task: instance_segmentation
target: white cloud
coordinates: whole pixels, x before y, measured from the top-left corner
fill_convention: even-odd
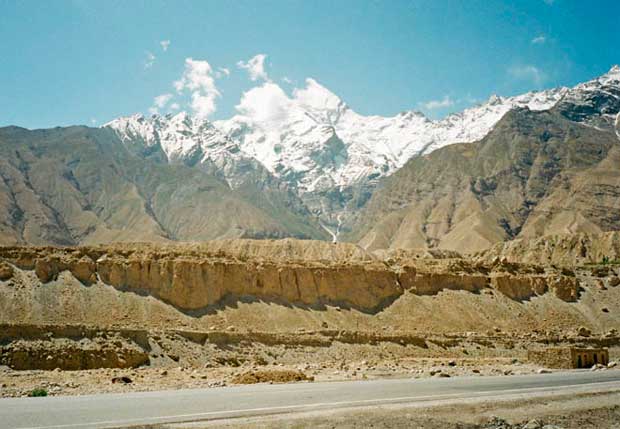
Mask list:
[[[163,40],[159,42],[161,43],[160,44],[162,49],[165,53],[167,51],[170,45],[170,40]]]
[[[240,61],[236,64],[239,68],[247,70],[252,81],[262,80],[266,81],[270,81],[267,72],[265,71],[265,67],[264,62],[267,56],[264,54],[258,54],[246,62]]]
[[[217,71],[214,74],[216,78],[220,78],[226,76],[226,77],[230,76],[230,70],[227,68],[223,67],[219,67]]]
[[[97,120],[95,118],[91,118],[90,121],[91,125],[95,125],[97,122]]]
[[[153,114],[159,114],[160,109],[163,109],[173,97],[173,94],[167,93],[155,97],[153,100],[153,104],[154,105],[149,108],[149,113]]]
[[[537,85],[541,85],[546,79],[546,74],[535,66],[531,65],[524,65],[520,66],[514,66],[508,69],[508,73],[513,77],[520,80],[528,80],[532,82]]]
[[[330,112],[336,112],[343,104],[340,98],[311,78],[306,78],[305,85],[300,88],[294,88],[290,96],[279,85],[271,81],[265,82],[243,93],[240,101],[236,108],[239,113],[250,121],[266,125],[266,129],[277,129],[278,123],[286,121],[289,116],[290,112],[297,112],[301,109],[311,112],[319,118],[323,114],[322,120],[328,121],[332,120]]]
[[[546,41],[546,36],[544,35],[539,35],[531,40],[531,43],[534,44],[544,44]]]
[[[146,60],[144,66],[145,69],[147,69],[151,68],[154,64],[156,60],[156,57],[152,52],[148,51],[146,53]]]
[[[297,102],[306,109],[331,110],[339,109],[337,108],[342,102],[339,97],[310,77],[305,80],[306,86],[303,88],[295,88],[293,91],[293,96],[296,102]]]
[[[173,103],[169,106],[170,110],[175,111],[180,109],[180,105],[179,104],[175,102],[176,103]]]
[[[192,58],[186,58],[185,63],[185,70],[180,80],[174,82],[174,85],[178,92],[187,89],[194,91],[195,90],[203,90],[213,92],[213,91],[217,92],[214,79],[212,75],[213,70],[210,64],[205,60],[195,60]]]
[[[239,113],[260,122],[278,122],[286,119],[288,111],[292,101],[278,85],[271,82],[267,82],[262,85],[249,90],[242,95],[240,102],[236,107]]]
[[[191,96],[191,101],[190,105],[194,113],[197,118],[206,118],[216,111],[215,98],[209,94],[203,94],[198,92],[194,92]]]
[[[162,108],[172,99],[173,95],[169,93],[167,93],[155,97],[154,100],[154,105],[159,108]]]
[[[211,66],[206,60],[195,60],[189,57],[185,61],[185,69],[181,79],[172,83],[179,94],[189,92],[191,99],[190,105],[193,111],[194,115],[200,118],[206,118],[216,111],[216,99],[221,96],[215,84],[214,74]]]
[[[422,107],[428,110],[433,110],[445,108],[453,106],[455,102],[450,96],[446,95],[440,100],[431,100],[424,103],[419,103]]]
[[[288,84],[292,84],[294,82],[291,79],[286,76],[285,75],[282,79],[282,81]]]

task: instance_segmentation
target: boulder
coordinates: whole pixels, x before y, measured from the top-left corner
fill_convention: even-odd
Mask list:
[[[45,258],[37,259],[35,263],[35,273],[36,275],[42,283],[47,283],[56,279],[58,275],[58,268],[55,262],[49,258]]]
[[[14,270],[12,266],[6,262],[4,261],[0,261],[0,281],[4,281],[8,280],[12,278],[14,274]]]
[[[84,284],[89,285],[96,282],[97,279],[96,274],[96,263],[89,257],[85,255],[77,261],[70,266],[70,270],[74,277]]]
[[[582,326],[578,328],[577,333],[578,336],[586,337],[590,337],[591,335],[591,331],[587,328],[583,326]]]

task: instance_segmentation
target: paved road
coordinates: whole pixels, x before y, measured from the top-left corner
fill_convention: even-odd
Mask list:
[[[420,403],[445,399],[471,398],[486,396],[498,397],[518,393],[532,394],[545,391],[569,391],[578,386],[596,386],[603,390],[620,388],[620,371],[574,371],[540,375],[488,377],[466,377],[422,379],[411,379],[308,383],[281,385],[259,385],[204,389],[97,395],[71,397],[19,398],[0,399],[0,428],[103,428],[155,423],[164,423],[226,418],[264,414],[398,403]]]

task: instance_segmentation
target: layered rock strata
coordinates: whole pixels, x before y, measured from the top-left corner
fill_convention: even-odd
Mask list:
[[[469,261],[455,257],[440,259],[416,258],[403,254],[382,259],[350,244],[334,245],[322,242],[282,240],[262,243],[250,240],[234,240],[214,243],[160,246],[146,245],[117,245],[90,247],[0,247],[0,269],[7,280],[13,275],[13,267],[23,270],[33,270],[41,283],[55,282],[61,272],[67,271],[85,285],[101,282],[119,290],[153,296],[185,312],[196,311],[219,305],[227,300],[245,298],[303,306],[319,307],[327,305],[355,308],[365,312],[377,312],[406,292],[422,295],[433,295],[445,290],[463,290],[477,294],[484,289],[494,289],[514,300],[525,300],[551,291],[563,301],[576,301],[579,295],[579,280],[572,271],[495,260],[487,263]]]

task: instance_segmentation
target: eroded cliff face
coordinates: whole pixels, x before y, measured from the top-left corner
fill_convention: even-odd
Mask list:
[[[578,300],[579,280],[572,271],[496,261],[476,263],[455,257],[440,259],[417,258],[407,254],[382,259],[350,244],[334,245],[321,242],[284,240],[264,243],[242,240],[233,240],[228,242],[163,246],[143,245],[122,245],[56,248],[46,247],[0,247],[0,270],[6,279],[13,275],[13,267],[23,270],[32,270],[43,284],[55,281],[61,272],[67,271],[85,285],[100,282],[120,290],[152,296],[186,312],[202,310],[236,299],[247,298],[290,305],[318,307],[325,305],[341,306],[372,313],[377,312],[408,291],[417,295],[434,295],[444,290],[460,290],[477,293],[492,288],[514,300],[525,300],[550,291],[565,302]]]
[[[104,368],[131,368],[148,364],[150,347],[148,335],[145,331],[122,329],[124,330],[105,330],[88,328],[83,326],[57,326],[17,325],[1,324],[0,329],[0,364],[19,370],[31,369],[52,370],[58,368],[69,370]]]

